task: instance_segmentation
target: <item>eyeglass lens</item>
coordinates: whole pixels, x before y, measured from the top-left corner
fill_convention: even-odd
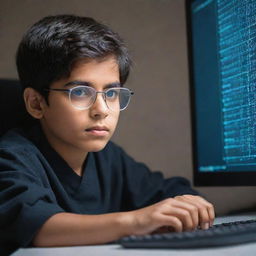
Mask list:
[[[103,96],[106,103],[109,108],[114,111],[120,110],[124,110],[128,105],[130,100],[131,94],[130,90],[126,88],[111,88],[105,91]],[[79,86],[71,89],[70,94],[70,99],[73,106],[81,109],[85,109],[90,107],[94,103],[97,96],[97,91],[91,87]]]

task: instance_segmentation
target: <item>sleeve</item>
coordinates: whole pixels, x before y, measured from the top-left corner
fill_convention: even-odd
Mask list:
[[[123,208],[125,210],[134,209],[138,209],[152,204],[167,198],[187,194],[198,195],[198,192],[191,188],[190,183],[188,180],[182,177],[174,177],[165,179],[162,173],[158,171],[152,172],[145,164],[137,162],[132,158],[128,155],[120,148],[121,152],[121,156],[123,168],[124,191]]]
[[[47,219],[56,213],[65,211],[60,207],[58,205],[55,196],[51,189],[43,184],[39,173],[42,172],[42,163],[40,167],[40,161],[36,162],[31,155],[33,155],[31,151],[29,156],[23,152],[16,153],[0,150],[0,246],[19,247],[24,247],[29,246],[35,234]]]

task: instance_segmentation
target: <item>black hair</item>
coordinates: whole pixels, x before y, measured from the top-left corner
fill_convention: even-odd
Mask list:
[[[123,41],[118,34],[114,32],[107,26],[96,21],[92,18],[72,15],[58,15],[54,16],[48,16],[35,23],[25,34],[19,45],[16,56],[16,64],[21,84],[23,88],[32,87],[47,98],[47,94],[44,89],[49,87],[52,83],[60,79],[69,77],[73,66],[76,62],[82,59],[102,59],[112,55],[116,58],[119,68],[120,82],[122,86],[126,81],[130,71],[131,61],[127,49]]]

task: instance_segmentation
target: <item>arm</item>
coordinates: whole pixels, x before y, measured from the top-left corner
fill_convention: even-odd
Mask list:
[[[46,221],[34,238],[33,243],[36,246],[70,246],[77,245],[100,244],[106,243],[128,235],[140,235],[149,234],[159,229],[167,226],[178,232],[185,230],[191,230],[198,227],[207,228],[213,223],[214,217],[214,210],[212,205],[198,196],[186,195],[167,199],[147,207],[137,210],[126,212],[115,213],[96,215],[83,215],[67,213],[59,213],[54,215]]]
[[[54,215],[46,221],[36,235],[33,240],[33,245],[38,247],[59,246],[67,246],[95,244],[101,244],[113,241],[121,237],[129,234],[129,231],[127,229],[129,226],[129,215],[125,213],[115,213],[96,215],[85,215],[69,213],[59,213]]]

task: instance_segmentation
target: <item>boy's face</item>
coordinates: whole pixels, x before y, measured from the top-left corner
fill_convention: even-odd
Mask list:
[[[40,121],[43,129],[50,144],[59,152],[77,152],[84,153],[98,151],[104,148],[106,144],[110,139],[114,132],[119,118],[119,111],[110,110],[107,106],[103,98],[103,94],[98,94],[95,102],[89,109],[81,110],[72,106],[67,92],[55,91],[49,91],[49,107],[45,102],[43,109],[43,116]],[[83,62],[81,61],[75,65],[69,78],[59,80],[53,83],[50,88],[61,89],[69,89],[75,86],[64,86],[68,83],[75,81],[85,82],[97,91],[103,91],[112,86],[113,84],[115,86],[120,83],[119,78],[119,71],[117,63],[113,57],[110,57],[100,62],[94,59],[88,62]]]

